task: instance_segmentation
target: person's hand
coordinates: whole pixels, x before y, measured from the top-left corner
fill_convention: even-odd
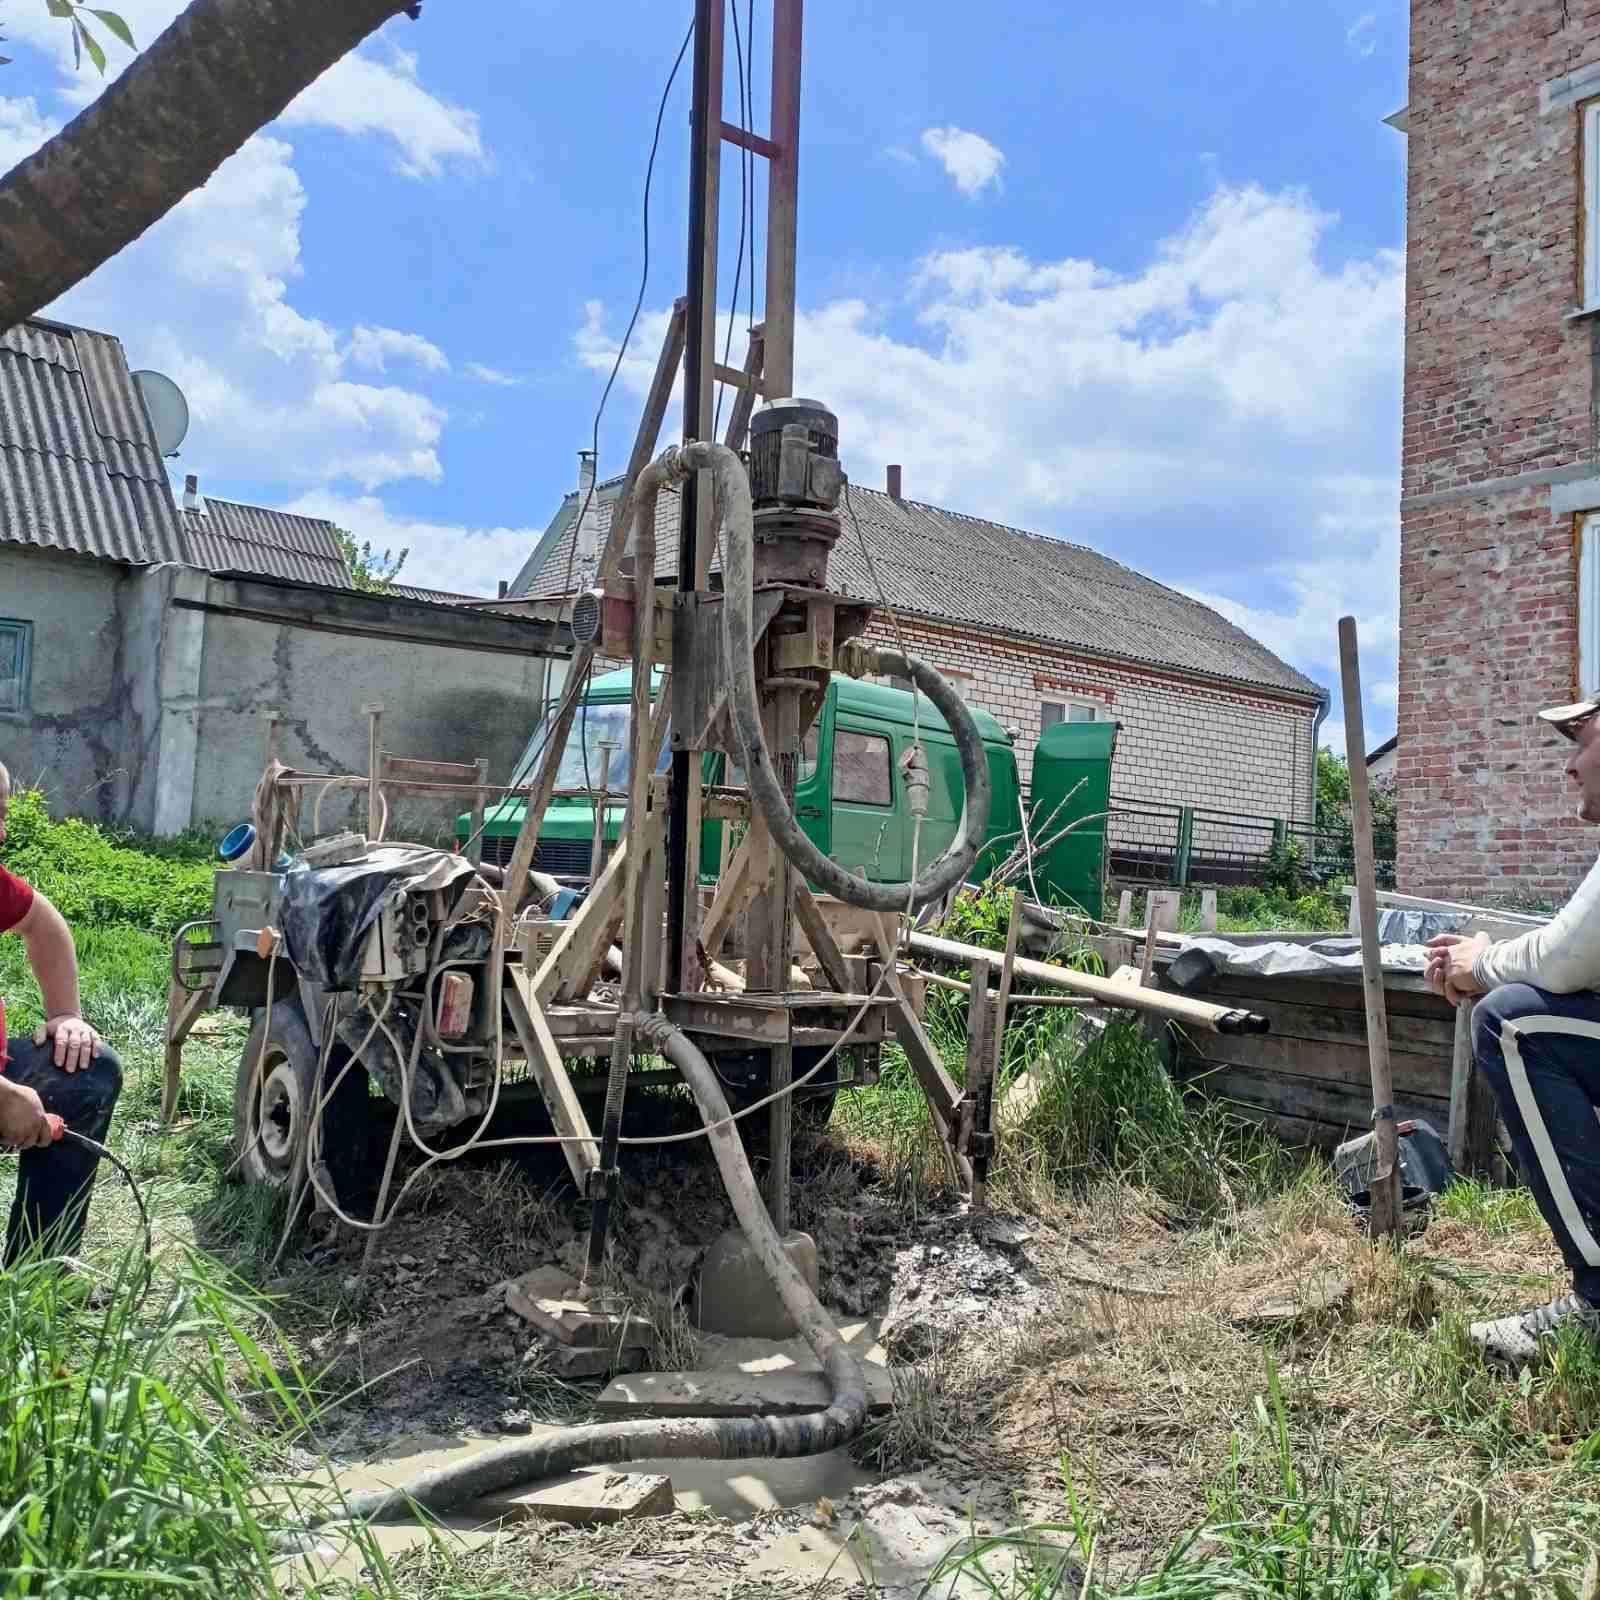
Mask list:
[[[1433,989],[1452,1003],[1485,992],[1484,987],[1474,975],[1473,969],[1478,956],[1488,948],[1492,941],[1488,935],[1482,932],[1471,936],[1450,933],[1438,935],[1427,941],[1426,979]]]
[[[102,1053],[102,1041],[97,1031],[80,1017],[72,1014],[64,1014],[51,1018],[35,1030],[34,1043],[41,1046],[49,1039],[54,1039],[53,1058],[55,1065],[70,1074],[88,1066],[91,1060]]]
[[[0,1144],[22,1150],[47,1146],[52,1143],[53,1133],[38,1094],[29,1087],[0,1078]]]

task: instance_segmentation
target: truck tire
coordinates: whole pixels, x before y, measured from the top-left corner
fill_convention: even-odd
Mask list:
[[[271,1189],[286,1188],[300,1167],[318,1094],[315,1082],[319,1055],[299,1003],[291,999],[258,1011],[237,1071],[234,1122],[240,1174],[244,1182]],[[323,1112],[323,1155],[340,1199],[348,1196],[366,1173],[371,1127],[366,1111],[367,1085],[364,1069],[348,1072]],[[328,1061],[329,1078],[336,1077],[347,1058],[337,1044]]]

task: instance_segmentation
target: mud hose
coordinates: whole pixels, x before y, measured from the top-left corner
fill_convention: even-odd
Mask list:
[[[580,1426],[551,1439],[504,1444],[449,1467],[425,1473],[401,1487],[348,1496],[342,1508],[312,1522],[313,1528],[344,1519],[411,1520],[418,1508],[437,1514],[499,1490],[596,1465],[664,1458],[734,1459],[802,1457],[841,1448],[860,1433],[866,1419],[865,1376],[815,1295],[788,1257],[766,1211],[718,1079],[702,1052],[683,1034],[659,1014],[636,1017],[636,1032],[681,1069],[710,1132],[710,1144],[740,1225],[795,1324],[824,1369],[832,1398],[826,1410],[784,1417],[649,1420]]]
[[[842,868],[824,855],[802,830],[785,795],[764,737],[754,662],[753,587],[754,577],[754,520],[748,477],[736,453],[719,444],[694,443],[683,447],[680,458],[687,467],[712,469],[727,535],[724,575],[724,625],[727,660],[731,664],[730,703],[750,790],[783,854],[809,882],[844,902],[880,911],[899,912],[940,898],[965,881],[984,843],[991,803],[991,784],[982,736],[960,695],[932,666],[918,658],[887,650],[876,651],[877,670],[910,680],[942,713],[958,747],[965,789],[964,825],[949,849],[912,883],[877,883]]]

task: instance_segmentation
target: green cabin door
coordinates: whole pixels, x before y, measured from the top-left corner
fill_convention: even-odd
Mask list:
[[[1030,828],[1035,838],[1054,835],[1075,818],[1091,818],[1053,845],[1036,865],[1035,877],[1041,897],[1049,904],[1074,907],[1098,921],[1103,915],[1107,813],[1110,805],[1110,784],[1117,725],[1109,721],[1058,723],[1046,729],[1035,748],[1030,797]]]

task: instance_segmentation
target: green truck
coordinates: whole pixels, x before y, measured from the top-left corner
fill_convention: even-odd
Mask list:
[[[932,777],[929,812],[917,847],[919,871],[943,852],[959,830],[963,792],[959,756],[944,719],[923,697],[916,717],[912,692],[835,675],[805,743],[795,791],[795,813],[815,845],[841,865],[877,881],[905,881],[912,873],[913,830],[899,761],[920,729]],[[595,677],[578,708],[555,786],[558,791],[605,787],[619,798],[628,786],[631,673],[626,669]],[[988,843],[970,876],[980,883],[1020,840],[1022,799],[1013,741],[992,715],[972,709],[986,747],[993,790]],[[553,798],[546,812],[532,865],[573,885],[589,881],[595,829],[594,813],[587,795]],[[1054,851],[1035,874],[1047,899],[1076,902],[1093,916],[1100,912],[1104,821],[1070,834],[1070,860]],[[490,809],[484,828],[483,859],[498,866],[509,861],[525,807],[519,798]],[[1114,724],[1057,726],[1046,733],[1052,775],[1069,739],[1088,737],[1085,766],[1100,761],[1108,774]],[[714,882],[727,852],[729,824],[706,822],[702,836],[702,875]],[[703,756],[703,781],[739,787],[743,777],[720,752]],[[529,782],[544,747],[549,708],[519,762],[513,784]],[[1105,794],[1108,775],[1072,797],[1057,823],[1105,808],[1085,801]],[[608,848],[619,838],[624,809],[618,798],[608,809],[604,834]],[[456,824],[457,840],[466,843],[472,819],[464,813]],[[670,764],[670,750],[663,748],[661,771]],[[1084,769],[1073,763],[1074,781]]]

